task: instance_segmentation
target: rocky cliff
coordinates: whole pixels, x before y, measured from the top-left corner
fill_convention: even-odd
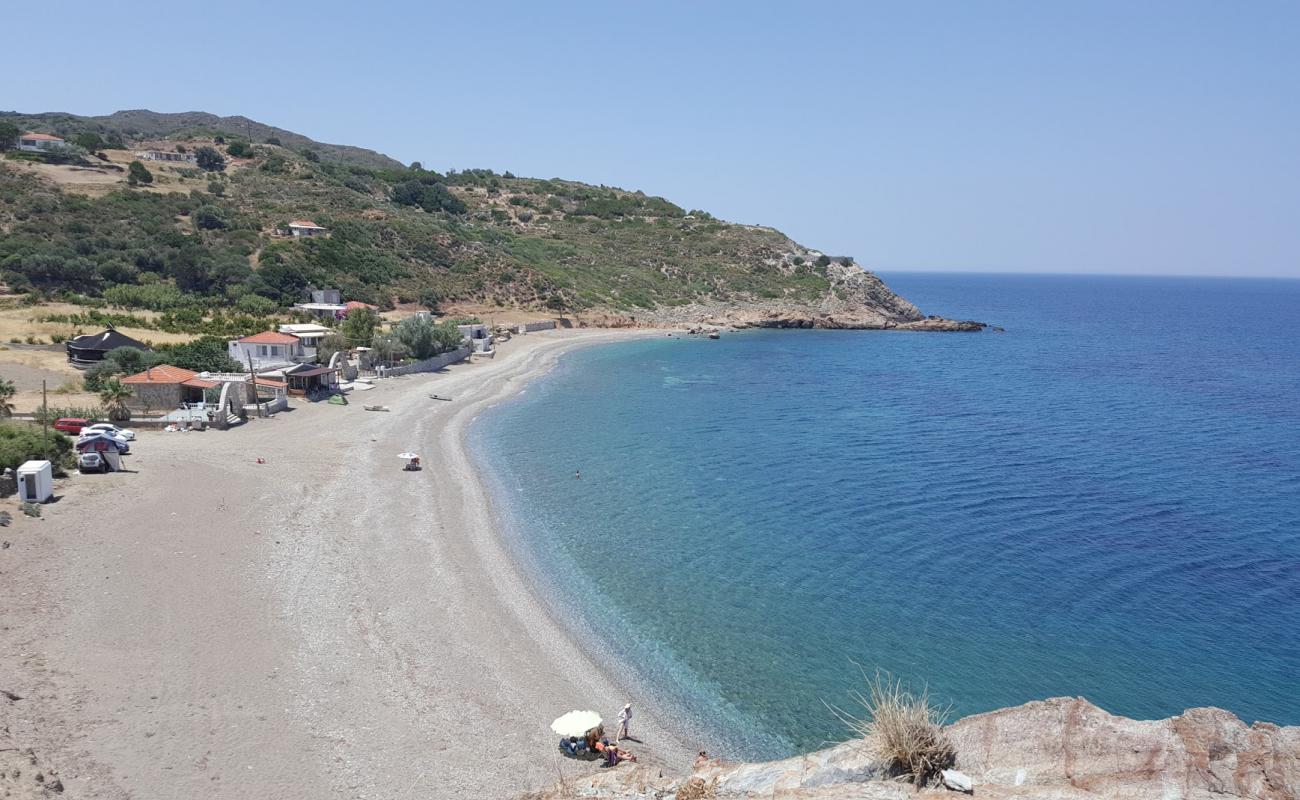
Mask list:
[[[1247,798],[1254,800],[1293,800],[1300,797],[1300,727],[1282,727],[1265,723],[1246,724],[1222,708],[1196,708],[1165,720],[1141,721],[1112,715],[1081,698],[1055,698],[961,719],[946,730],[957,751],[956,769],[973,779],[975,797],[1047,800],[1145,799],[1196,800]],[[648,768],[619,767],[535,796],[540,800],[576,797],[618,799],[692,800],[696,798],[804,798],[808,800],[937,798],[958,796],[956,792],[936,787],[917,792],[910,785],[887,779],[860,739],[799,757],[764,763],[740,764],[714,763],[699,768],[687,779],[666,779]]]

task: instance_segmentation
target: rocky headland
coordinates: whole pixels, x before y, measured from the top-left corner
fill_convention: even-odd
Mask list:
[[[1249,726],[1229,712],[1216,708],[1196,708],[1163,720],[1143,721],[1112,715],[1081,698],[1054,698],[964,718],[945,728],[956,753],[955,769],[972,779],[974,796],[990,798],[1034,798],[1038,800],[1148,800],[1225,800],[1230,797],[1257,800],[1293,800],[1300,796],[1300,728],[1257,722]],[[783,798],[815,800],[899,800],[958,796],[962,793],[934,784],[918,792],[911,784],[891,778],[863,740],[859,739],[805,755],[766,763],[707,763],[687,778],[666,779],[652,768],[623,766],[531,796],[535,800],[570,798],[603,798],[609,800],[693,800],[697,798]]]

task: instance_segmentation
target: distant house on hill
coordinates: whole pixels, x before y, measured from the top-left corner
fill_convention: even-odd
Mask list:
[[[68,144],[62,139],[50,134],[34,132],[28,132],[19,136],[17,146],[19,150],[31,152],[47,152],[64,148]]]
[[[309,291],[310,301],[293,305],[295,309],[308,312],[320,318],[332,317],[337,319],[345,316],[348,309],[346,305],[341,302],[341,292],[336,289],[313,289]]]
[[[132,407],[146,409],[168,409],[177,408],[187,403],[200,403],[205,401],[205,391],[219,387],[221,382],[200,378],[197,372],[165,364],[152,367],[142,372],[120,379],[133,391],[133,398],[128,402]]]
[[[184,153],[169,151],[148,150],[134,153],[137,159],[159,162],[182,163],[196,163],[196,156],[192,153]]]
[[[288,225],[288,229],[291,236],[295,238],[312,237],[327,234],[327,229],[309,220],[293,220]]]
[[[252,364],[254,371],[296,364],[307,357],[301,339],[293,334],[271,331],[265,331],[228,342],[228,355],[242,365]]]
[[[109,351],[121,347],[130,347],[151,353],[151,348],[145,343],[120,333],[110,326],[100,334],[87,334],[68,340],[65,345],[68,361],[72,366],[84,369],[102,360]]]

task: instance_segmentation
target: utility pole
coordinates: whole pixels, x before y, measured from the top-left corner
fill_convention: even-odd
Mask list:
[[[48,434],[48,427],[49,421],[48,414],[47,391],[47,381],[42,379],[42,422],[43,434],[44,454],[48,460],[50,456],[50,448]]]
[[[253,401],[257,407],[259,416],[264,416],[261,403],[257,393],[256,385],[256,373],[253,366],[252,353],[246,353],[249,367],[250,377],[250,384],[252,389]]]

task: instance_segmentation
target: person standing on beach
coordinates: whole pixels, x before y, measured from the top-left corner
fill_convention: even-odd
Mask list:
[[[633,713],[631,703],[627,703],[620,712],[618,716],[619,724],[616,741],[620,741],[623,739],[630,739],[629,726]]]

